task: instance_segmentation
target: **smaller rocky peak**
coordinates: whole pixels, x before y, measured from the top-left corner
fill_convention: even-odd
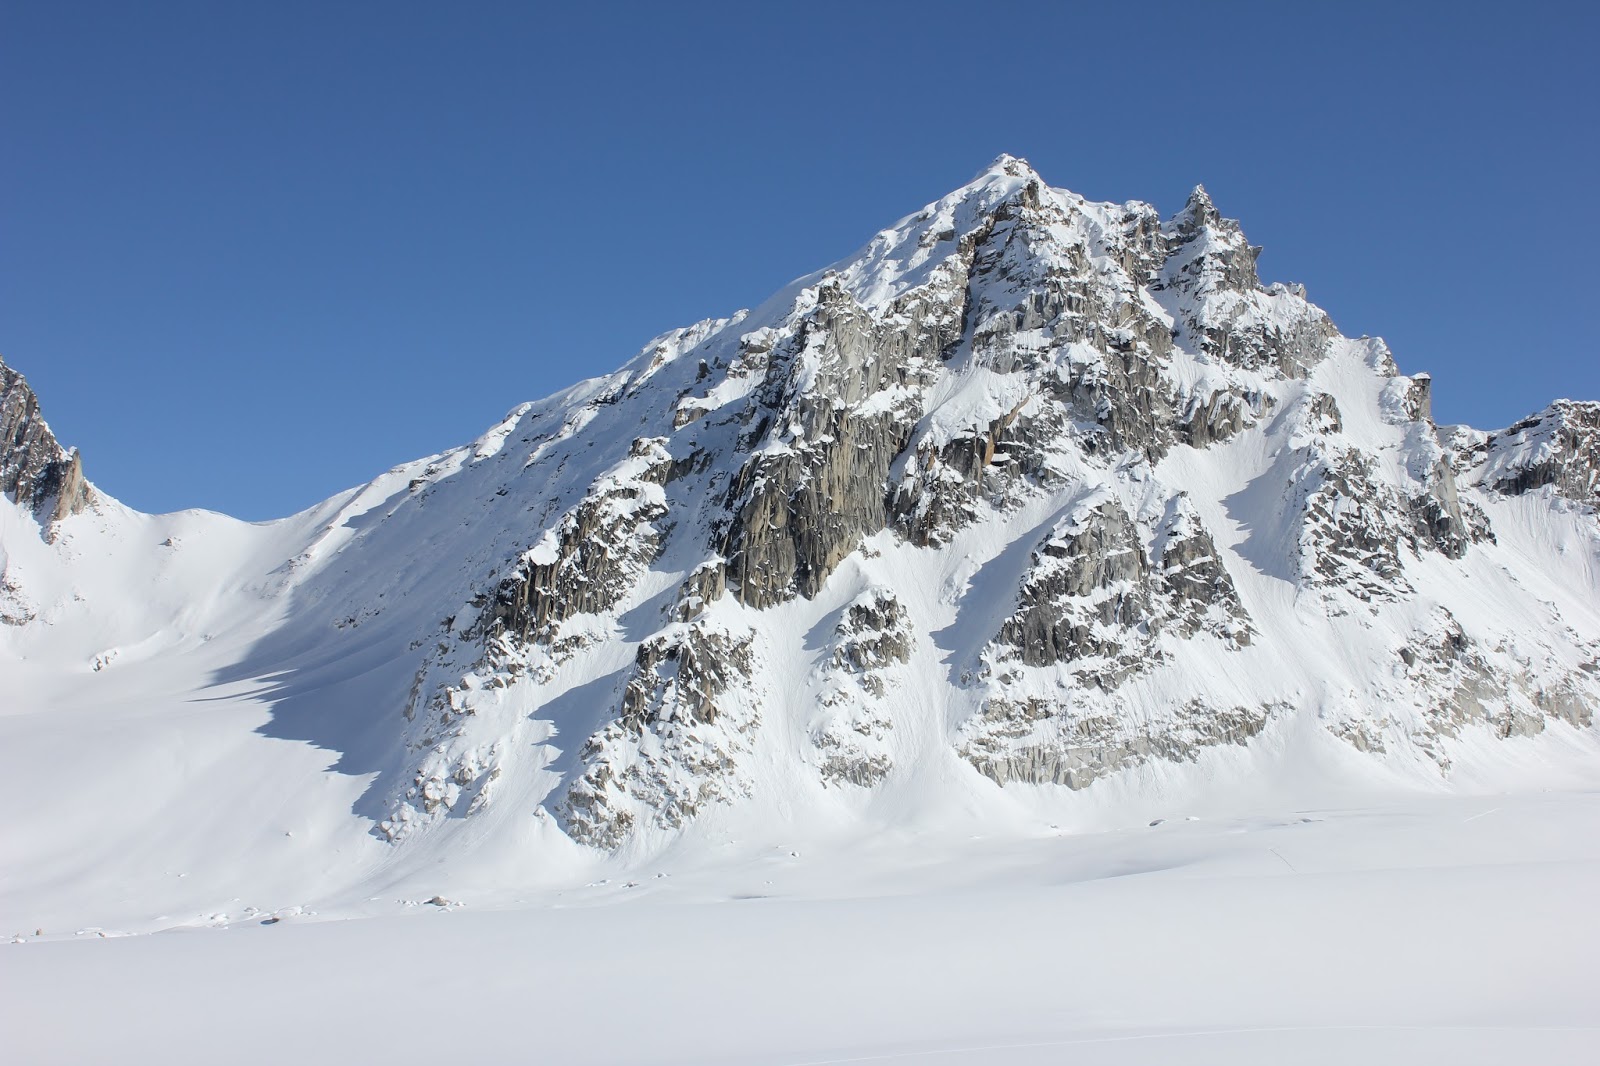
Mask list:
[[[1559,400],[1546,409],[1488,437],[1484,451],[1482,482],[1503,494],[1519,495],[1548,486],[1558,495],[1600,509],[1600,402]]]
[[[1170,276],[1169,284],[1200,294],[1213,291],[1254,292],[1261,287],[1256,264],[1262,248],[1249,244],[1236,220],[1223,218],[1203,186],[1197,185],[1182,210],[1162,228],[1168,247],[1167,271]]]
[[[1172,220],[1174,225],[1185,239],[1191,238],[1202,229],[1207,227],[1220,228],[1225,222],[1203,184],[1197,184],[1191,192],[1184,207]]]
[[[1180,211],[1170,219],[1165,228],[1169,240],[1178,245],[1187,244],[1209,231],[1215,241],[1225,244],[1245,243],[1238,221],[1224,217],[1203,185],[1196,185]]]
[[[1014,217],[1019,210],[1038,209],[1046,197],[1047,183],[1025,160],[1003,153],[957,193],[964,199],[976,199],[979,215],[991,216],[996,221]]]
[[[1224,217],[1203,185],[1196,185],[1181,210],[1165,226],[1167,238],[1175,245],[1185,245],[1208,233],[1212,236],[1210,244],[1230,249],[1238,248],[1250,254],[1252,262],[1261,249],[1250,247],[1245,239],[1238,221]]]
[[[1044,181],[1026,160],[1006,153],[1002,153],[975,177],[975,181],[991,175],[1001,175],[1041,183]]]
[[[51,532],[55,523],[86,508],[93,500],[92,490],[83,476],[80,454],[62,448],[40,413],[37,398],[23,376],[0,361],[0,491],[28,510]]]

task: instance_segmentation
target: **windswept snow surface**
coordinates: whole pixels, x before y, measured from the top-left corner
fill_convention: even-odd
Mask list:
[[[1115,1064],[1592,1063],[1600,1046],[1600,1005],[1593,991],[1600,948],[1600,791],[1586,790],[1396,800],[1343,808],[1263,806],[1248,814],[1200,817],[1172,807],[1163,820],[1080,835],[1038,824],[1026,832],[917,838],[902,833],[830,850],[791,836],[774,844],[734,841],[631,876],[543,894],[464,897],[395,917],[393,898],[348,905],[390,916],[336,922],[337,913],[238,916],[214,932],[105,939],[97,929],[4,948],[0,972],[10,1062],[327,1063],[449,1060],[755,1066],[861,1062],[926,1066],[1084,1062]]]

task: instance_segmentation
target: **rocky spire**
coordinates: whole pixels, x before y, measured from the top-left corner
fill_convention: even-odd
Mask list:
[[[1223,218],[1203,185],[1195,185],[1183,209],[1165,226],[1166,237],[1175,252],[1170,263],[1190,279],[1188,287],[1197,292],[1222,288],[1240,292],[1250,292],[1260,287],[1256,264],[1261,248],[1249,244],[1236,220]]]
[[[87,507],[93,495],[83,476],[81,459],[76,451],[63,449],[40,414],[36,396],[22,376],[0,360],[0,490],[21,506],[29,508],[41,522],[50,525]]]
[[[1174,217],[1173,223],[1182,241],[1190,240],[1206,227],[1219,228],[1224,227],[1225,221],[1216,208],[1213,201],[1203,185],[1198,183],[1190,194],[1183,209]]]

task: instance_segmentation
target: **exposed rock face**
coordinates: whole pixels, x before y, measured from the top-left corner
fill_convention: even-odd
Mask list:
[[[1196,394],[1189,400],[1187,409],[1178,422],[1178,433],[1180,441],[1200,449],[1216,442],[1225,441],[1254,423],[1264,412],[1270,400],[1260,392],[1215,391],[1207,395]]]
[[[92,500],[92,491],[83,476],[79,453],[62,449],[40,414],[36,396],[23,377],[0,360],[0,490],[17,503],[30,509],[47,528],[62,519],[85,509]]]
[[[1472,543],[1494,538],[1486,516],[1479,507],[1461,500],[1452,470],[1441,458],[1429,471],[1424,482],[1427,491],[1408,498],[1406,510],[1411,526],[1409,533],[1413,546],[1426,544],[1448,557],[1458,559],[1464,556]]]
[[[833,666],[869,678],[890,664],[907,662],[914,639],[908,615],[891,591],[873,587],[847,605],[844,617],[835,629],[837,640],[833,655]],[[868,686],[881,694],[881,685]]]
[[[1446,771],[1452,766],[1448,743],[1470,729],[1485,727],[1500,738],[1539,735],[1554,721],[1585,729],[1592,725],[1596,703],[1593,679],[1600,671],[1600,642],[1585,639],[1568,630],[1570,645],[1580,656],[1576,670],[1546,649],[1530,649],[1507,664],[1505,643],[1492,647],[1471,636],[1447,608],[1437,607],[1415,627],[1395,653],[1394,682],[1385,686],[1390,700],[1377,717],[1355,713],[1333,716],[1329,729],[1360,750],[1382,753],[1389,749],[1384,738],[1398,736]]]
[[[1129,629],[1147,629],[1153,608],[1148,586],[1149,567],[1132,522],[1117,501],[1107,500],[1095,506],[1093,499],[1075,507],[1034,555],[1033,564],[1023,584],[1018,611],[1001,628],[997,639],[1018,649],[1022,662],[1033,667],[1082,658],[1118,657],[1130,642]],[[1099,683],[1115,684],[1120,674],[1137,666],[1144,641],[1138,640],[1127,656],[1091,678]]]
[[[622,696],[619,719],[588,739],[580,753],[586,771],[568,790],[561,812],[574,839],[601,847],[616,848],[634,827],[636,809],[645,808],[659,828],[677,828],[711,802],[726,802],[745,790],[735,759],[748,749],[747,736],[761,720],[753,702],[728,700],[731,691],[749,680],[753,666],[752,637],[692,625],[644,643],[639,650],[634,673]]]
[[[1248,613],[1243,607],[1220,551],[1186,496],[1180,494],[1168,503],[1165,515],[1156,529],[1151,551],[1153,576],[1170,606],[1167,624],[1187,639],[1204,629],[1236,646],[1249,645],[1252,631]]]
[[[616,604],[629,589],[643,567],[653,561],[659,548],[659,534],[654,523],[668,514],[662,487],[673,473],[673,460],[662,439],[637,439],[627,460],[596,483],[582,501],[518,561],[513,573],[499,584],[484,624],[486,635],[504,630],[523,642],[533,638],[550,641],[559,622],[572,615],[600,613]]]
[[[722,549],[728,560],[728,578],[741,603],[763,608],[794,595],[813,597],[834,568],[870,534],[884,528],[887,512],[886,479],[920,413],[919,394],[931,381],[940,356],[959,328],[958,308],[923,294],[889,309],[895,328],[883,329],[836,282],[825,283],[816,290],[816,306],[798,321],[792,342],[776,353],[769,364],[753,442],[757,449],[733,482],[729,496],[734,517]]]
[[[1205,355],[1248,371],[1273,370],[1290,378],[1304,378],[1323,357],[1337,332],[1325,314],[1305,301],[1303,287],[1278,285],[1262,289],[1255,266],[1261,250],[1248,244],[1235,221],[1222,219],[1203,187],[1196,187],[1184,209],[1167,228],[1169,254],[1156,291],[1180,298],[1173,302],[1186,340]]]
[[[1115,498],[1098,493],[1074,505],[1035,552],[1020,591],[1018,610],[1001,626],[996,643],[1016,651],[1001,651],[1001,660],[1014,658],[1032,668],[1072,662],[1077,681],[1105,689],[1116,688],[1128,675],[1161,660],[1155,638],[1168,628],[1187,638],[1205,626],[1235,645],[1250,642],[1248,619],[1213,541],[1184,497],[1173,497],[1156,529],[1140,528]]]
[[[576,841],[608,849],[678,829],[715,806],[759,800],[764,787],[844,805],[940,758],[995,783],[1087,785],[1110,774],[1244,744],[1285,717],[1309,715],[1334,739],[1440,771],[1455,737],[1471,730],[1503,736],[1589,723],[1600,692],[1600,642],[1587,615],[1568,625],[1526,589],[1501,619],[1472,598],[1521,562],[1496,537],[1509,494],[1545,509],[1575,552],[1600,555],[1594,511],[1600,405],[1564,402],[1497,435],[1438,429],[1426,375],[1402,376],[1382,341],[1343,338],[1299,286],[1260,284],[1256,249],[1200,188],[1168,222],[1147,204],[1097,204],[1048,186],[1022,161],[1005,157],[966,187],[892,226],[836,268],[796,283],[762,308],[662,335],[621,372],[583,387],[580,399],[516,416],[481,453],[527,446],[498,488],[528,499],[424,639],[384,833],[392,839],[499,803],[519,751],[545,753],[516,802],[548,813]]]
[[[979,772],[999,783],[1059,784],[1078,790],[1113,772],[1159,760],[1178,762],[1195,760],[1206,747],[1227,744],[1243,744],[1263,730],[1274,713],[1287,709],[1275,706],[1216,708],[1197,701],[1179,707],[1167,722],[1142,728],[1132,724],[1127,715],[1072,713],[1051,702],[1030,699],[1019,704],[996,699],[987,703],[961,753]]]
[[[1547,486],[1557,494],[1590,507],[1600,505],[1600,403],[1561,400],[1537,414],[1487,438],[1481,448],[1480,482],[1504,494],[1519,495]]]
[[[834,630],[835,643],[823,671],[830,683],[820,702],[826,712],[812,731],[812,742],[820,756],[819,774],[824,784],[871,788],[885,778],[893,766],[889,738],[894,726],[893,699],[900,684],[897,667],[909,662],[916,639],[909,614],[888,588],[870,586],[848,604]]]
[[[1300,560],[1309,584],[1346,590],[1362,600],[1400,598],[1414,591],[1406,579],[1400,552],[1406,533],[1396,499],[1374,476],[1369,460],[1359,452],[1347,449],[1324,457],[1315,465],[1304,469],[1306,519],[1300,539]]]
[[[37,616],[36,608],[19,580],[8,571],[0,571],[0,624],[19,627],[33,621]]]

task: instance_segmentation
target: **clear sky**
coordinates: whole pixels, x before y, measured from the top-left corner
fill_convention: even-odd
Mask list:
[[[1027,157],[1049,182],[1100,200],[1146,199],[1170,215],[1198,181],[1264,251],[1263,279],[1303,282],[1345,333],[1385,335],[1403,370],[1434,372],[1437,418],[1495,428],[1564,395],[1600,399],[1597,190],[1600,21],[1592,4],[1358,3],[736,3],[146,3],[10,0],[0,18],[0,352],[35,385],[56,435],[82,449],[91,480],[145,511],[202,506],[256,519],[291,513],[406,460],[472,439],[515,404],[617,366],[659,331],[754,304],[789,280],[851,252],[880,228],[966,181],[1001,151]]]

